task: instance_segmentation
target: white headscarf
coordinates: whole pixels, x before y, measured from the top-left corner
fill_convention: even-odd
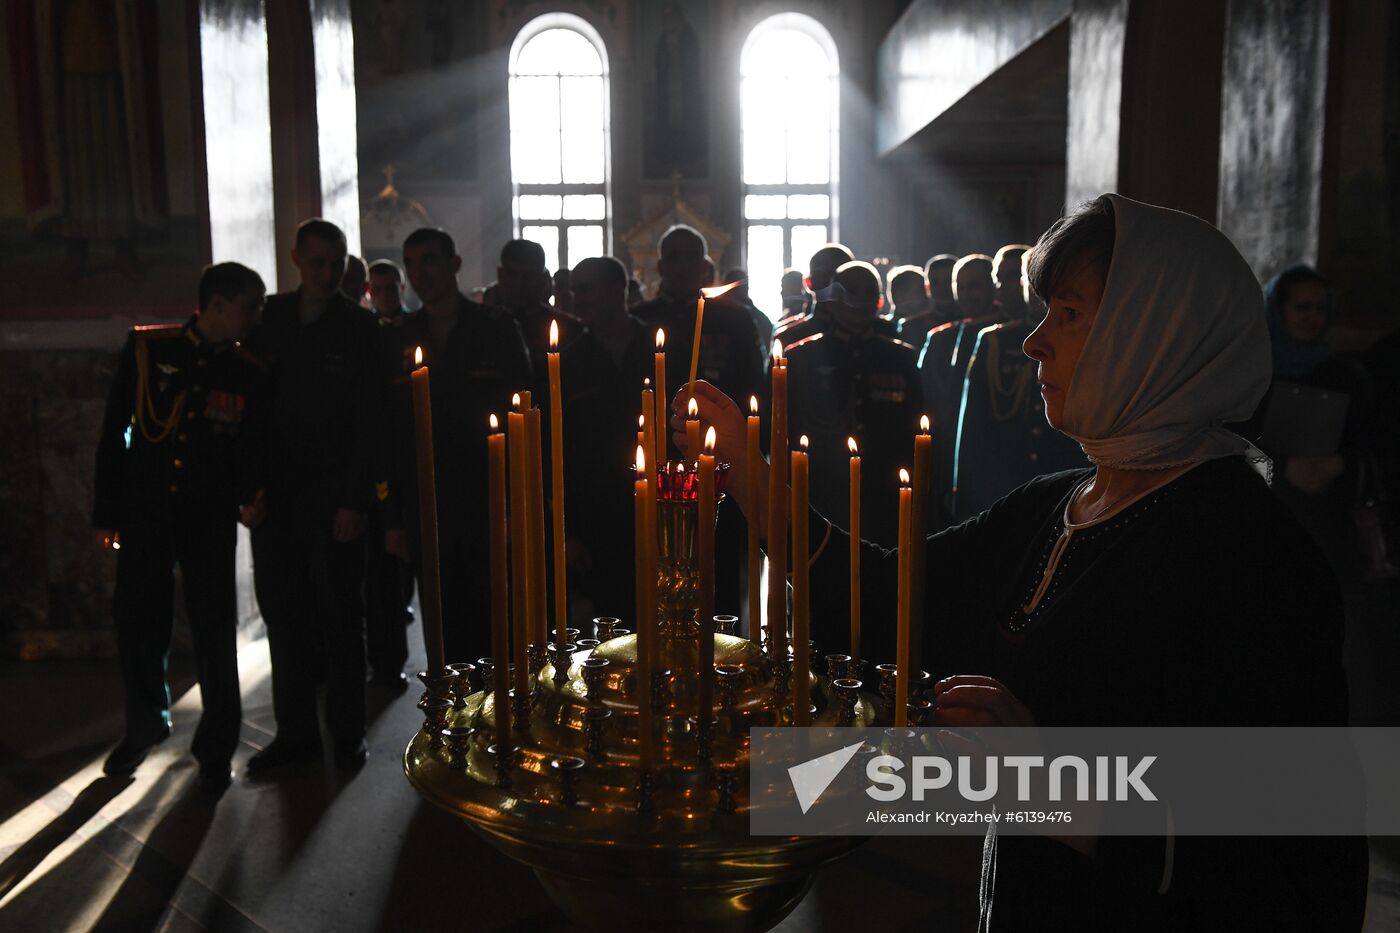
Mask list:
[[[1197,217],[1111,194],[1116,230],[1114,250],[1101,303],[1067,393],[1062,431],[1079,443],[1090,460],[1099,466],[1138,470],[1164,469],[1242,453],[1268,478],[1268,460],[1251,443],[1221,425],[1248,420],[1271,384],[1271,353],[1260,285],[1246,262],[1224,233]]]

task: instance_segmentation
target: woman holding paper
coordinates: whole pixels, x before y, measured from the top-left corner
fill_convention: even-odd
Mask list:
[[[1059,221],[1040,239],[1029,266],[1029,281],[1050,309],[1023,348],[1035,360],[1048,423],[1080,444],[1094,467],[1036,478],[1008,494],[983,514],[927,539],[926,583],[922,666],[938,677],[936,722],[951,725],[1342,725],[1346,718],[1346,689],[1340,661],[1341,607],[1335,580],[1315,546],[1268,490],[1267,459],[1244,438],[1220,426],[1248,419],[1270,383],[1270,352],[1258,282],[1231,242],[1211,225],[1188,215],[1106,194]],[[982,915],[993,931],[1061,929],[1268,930],[1360,929],[1367,874],[1365,840],[1353,838],[1175,838],[1163,827],[1163,836],[998,837],[990,833],[984,863]],[[813,635],[823,650],[844,650],[848,549],[845,533],[815,514],[811,526],[812,574]],[[895,659],[896,555],[867,545],[862,556],[863,656],[875,662]],[[717,426],[721,458],[734,463],[729,491],[749,516],[762,521],[765,484],[746,489],[742,416],[730,401],[703,385],[701,419]]]

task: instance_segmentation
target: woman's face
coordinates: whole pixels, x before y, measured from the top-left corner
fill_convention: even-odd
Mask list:
[[[1327,325],[1328,311],[1328,294],[1325,286],[1316,281],[1307,281],[1296,284],[1290,288],[1281,308],[1284,326],[1291,337],[1301,343],[1310,344],[1320,339]]]
[[[1095,263],[1085,262],[1076,271],[1064,277],[1050,298],[1046,316],[1024,342],[1023,352],[1038,363],[1037,379],[1040,385],[1047,420],[1052,427],[1061,429],[1065,403],[1075,370],[1101,302],[1105,283],[1105,272]]]

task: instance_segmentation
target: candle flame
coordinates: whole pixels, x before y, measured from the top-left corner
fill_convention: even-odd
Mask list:
[[[758,414],[758,409],[759,405],[757,397],[755,395],[751,395],[749,401],[749,406],[751,414],[756,415]]]
[[[644,377],[644,389],[650,389],[651,385],[651,381],[650,377]]]
[[[635,458],[635,467],[638,472],[642,472],[646,469],[645,462],[645,452],[643,446],[639,445],[636,449]]]
[[[707,430],[704,441],[704,446],[706,454],[712,454],[716,446],[717,440],[716,430],[714,426],[710,426]]]
[[[745,281],[741,279],[719,286],[703,287],[700,289],[702,296],[706,299],[711,299],[716,298],[736,288]]]
[[[775,362],[784,359],[782,342],[779,339],[774,339],[772,347],[772,356]]]
[[[512,405],[516,410],[520,409],[522,402],[521,395],[518,393],[514,393],[512,397]]]
[[[683,461],[677,462],[676,471],[679,474],[683,474],[685,471],[685,462]]]
[[[421,346],[415,347],[414,363],[415,367],[421,366],[423,362],[423,350]]]
[[[639,415],[638,420],[638,425],[639,429],[644,429],[646,420],[644,415]]]
[[[698,418],[698,404],[695,398],[692,396],[689,400],[687,406],[687,414],[690,419]]]
[[[550,324],[549,337],[549,347],[557,350],[559,341],[559,331],[557,319],[552,319]]]
[[[495,432],[499,430],[499,421],[495,413],[491,413],[489,416],[489,426],[491,431]]]
[[[909,472],[903,468],[899,468],[899,480],[901,485],[906,486],[910,485],[911,481]]]
[[[659,328],[656,333],[655,343],[657,350],[663,350],[665,346],[665,330]]]
[[[930,432],[931,426],[929,415],[925,414],[920,417],[920,432],[926,434]]]
[[[848,437],[847,442],[848,449],[853,456],[859,453],[857,443],[854,437]]]
[[[799,446],[805,451],[809,446],[809,439],[807,435],[804,434],[799,437]]]

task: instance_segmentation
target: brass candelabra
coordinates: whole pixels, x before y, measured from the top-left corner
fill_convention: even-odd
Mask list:
[[[531,645],[528,697],[512,696],[511,748],[498,747],[491,657],[424,676],[423,727],[408,743],[403,764],[409,780],[426,799],[463,819],[506,855],[532,867],[555,903],[581,927],[611,930],[760,931],[776,925],[804,896],[817,869],[851,850],[859,840],[835,837],[755,837],[750,835],[749,748],[749,728],[791,724],[790,656],[771,658],[759,644],[734,634],[735,616],[714,617],[714,716],[698,715],[700,644],[711,628],[698,619],[697,531],[702,520],[695,496],[683,495],[658,502],[658,665],[651,678],[654,767],[642,770],[638,638],[616,619],[597,619],[592,640],[569,630],[570,645]],[[863,690],[863,669],[844,654],[811,665],[815,725],[867,725],[891,721],[887,701]]]

